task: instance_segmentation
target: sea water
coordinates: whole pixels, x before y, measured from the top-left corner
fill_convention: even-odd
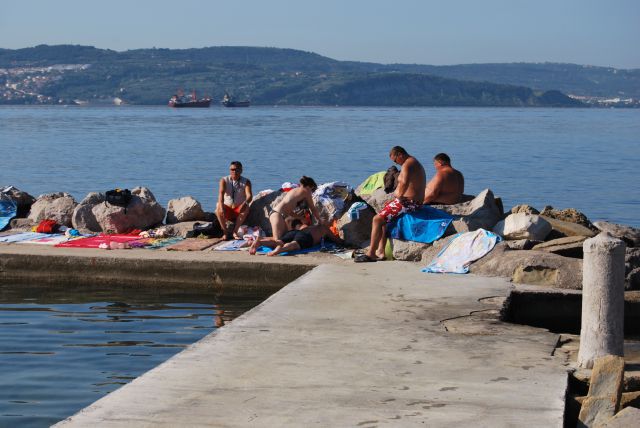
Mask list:
[[[516,204],[527,203],[540,210],[547,204],[559,209],[573,207],[583,212],[593,221],[601,219],[640,227],[640,180],[638,169],[640,158],[640,109],[473,108],[442,108],[254,107],[239,109],[172,109],[168,107],[26,107],[2,106],[0,110],[0,185],[13,185],[36,196],[43,193],[65,191],[80,200],[90,192],[146,185],[165,207],[170,199],[191,195],[201,202],[207,211],[214,211],[219,178],[228,173],[229,161],[238,160],[244,164],[244,175],[252,180],[254,191],[279,188],[284,181],[297,181],[301,175],[312,176],[317,182],[344,181],[355,187],[373,173],[387,169],[391,164],[388,154],[391,146],[400,145],[423,162],[430,177],[433,173],[432,157],[442,151],[450,155],[453,165],[465,174],[467,194],[476,194],[487,187],[502,199],[507,210]]]

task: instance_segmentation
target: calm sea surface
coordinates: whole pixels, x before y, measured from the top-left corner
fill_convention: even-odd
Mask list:
[[[142,185],[149,188],[163,205],[173,198],[192,194],[209,212],[214,210],[216,181],[227,172],[230,160],[241,160],[245,166],[245,175],[254,181],[254,191],[279,187],[284,181],[296,181],[302,174],[314,177],[318,183],[341,180],[356,186],[371,174],[389,167],[388,151],[394,145],[401,145],[423,162],[430,176],[434,173],[430,159],[438,152],[447,152],[466,178],[466,193],[477,193],[487,187],[504,200],[505,210],[518,203],[528,203],[539,209],[546,205],[562,208],[572,207],[584,212],[592,221],[600,219],[640,226],[640,173],[640,110],[606,109],[428,108],[299,108],[253,107],[246,109],[172,109],[164,107],[9,107],[0,107],[0,185],[14,185],[34,195],[56,191],[70,192],[79,201],[89,192]]]
[[[99,291],[86,287],[74,292],[65,289],[57,291],[48,288],[2,286],[0,290],[0,427],[46,427],[73,414],[171,357],[224,323],[229,321],[257,304],[259,300],[237,300],[220,302],[211,294],[202,293],[194,296],[160,294],[158,290],[107,290]]]

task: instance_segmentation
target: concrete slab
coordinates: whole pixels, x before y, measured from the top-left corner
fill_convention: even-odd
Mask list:
[[[423,275],[415,263],[383,262],[362,265],[337,263],[321,265],[297,279],[251,311],[152,370],[61,423],[60,427],[279,426],[519,426],[562,426],[568,367],[563,358],[552,356],[558,337],[544,330],[501,323],[494,318],[511,286],[506,280],[469,276]]]

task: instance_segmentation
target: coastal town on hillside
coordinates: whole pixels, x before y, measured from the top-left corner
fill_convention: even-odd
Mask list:
[[[91,64],[58,64],[49,66],[33,67],[0,68],[0,105],[78,105],[95,104],[106,105],[110,104],[119,105],[132,103],[125,98],[126,88],[119,88],[117,96],[112,93],[94,93],[91,97],[67,98],[57,96],[50,88],[70,73],[78,73],[91,69]],[[569,93],[568,96],[590,107],[617,108],[640,108],[640,98],[630,97],[619,94],[608,96],[575,95]]]

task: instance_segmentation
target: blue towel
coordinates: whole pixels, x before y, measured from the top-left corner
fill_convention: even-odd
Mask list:
[[[292,255],[305,254],[307,253],[320,251],[322,249],[321,245],[316,245],[311,247],[294,251],[280,253],[279,256]],[[274,249],[264,246],[259,246],[256,252],[258,254],[266,254]],[[324,242],[324,248],[330,250],[336,248],[335,244],[331,242]]]
[[[8,198],[4,199],[0,199],[0,230],[4,229],[9,223],[12,218],[15,217],[17,208],[15,202],[11,199]]]
[[[453,218],[450,214],[427,205],[423,205],[420,209],[400,216],[388,225],[388,234],[391,238],[426,243],[431,243],[438,239],[443,235]]]

